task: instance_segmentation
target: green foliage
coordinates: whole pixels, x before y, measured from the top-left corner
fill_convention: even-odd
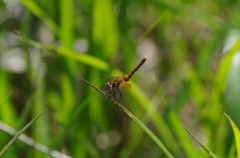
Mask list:
[[[38,114],[48,107],[49,111],[23,133],[43,146],[73,157],[139,157],[166,157],[165,152],[138,126],[110,101],[100,99],[98,92],[83,82],[82,78],[103,89],[108,79],[103,78],[103,74],[118,76],[131,72],[142,58],[148,56],[147,60],[129,81],[132,87],[131,92],[127,93],[121,101],[137,120],[141,121],[148,132],[154,134],[154,140],[160,142],[173,157],[191,157],[208,158],[210,153],[215,155],[219,158],[230,158],[236,156],[236,152],[239,148],[234,141],[234,135],[231,128],[220,112],[225,110],[239,128],[240,123],[239,76],[239,62],[240,32],[238,27],[240,23],[239,14],[240,3],[236,1],[190,1],[155,1],[124,1],[98,0],[92,1],[84,0],[80,1],[66,0],[21,0],[14,2],[5,0],[0,2],[1,17],[0,22],[0,64],[0,121],[19,131]],[[33,146],[16,140],[1,157],[48,157],[52,155]],[[4,148],[13,136],[0,127],[0,151]],[[181,125],[185,126],[202,144],[203,148],[198,146]]]
[[[25,126],[17,133],[15,135],[9,142],[0,152],[0,156],[2,156],[4,152],[8,149],[13,142],[16,141],[17,138],[28,128],[30,127],[28,126],[31,126],[43,113],[47,110],[45,110],[42,112],[37,116],[33,119]]]
[[[235,142],[236,142],[237,156],[239,158],[240,156],[240,132],[236,125],[235,124],[229,116],[225,113],[223,113],[228,119],[231,125],[234,132]]]
[[[209,149],[199,140],[187,129],[183,126],[184,129],[193,137],[204,150],[213,158],[217,158],[217,156],[213,153],[212,153],[210,149]]]

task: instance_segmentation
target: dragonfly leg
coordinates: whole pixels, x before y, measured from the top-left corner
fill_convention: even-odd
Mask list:
[[[115,97],[116,100],[118,97],[117,93],[119,92],[118,85],[117,84],[113,84],[112,93],[111,97]]]
[[[114,92],[114,88],[112,87],[113,85],[106,87],[107,92],[111,97],[113,92]]]
[[[122,98],[122,94],[120,90],[119,89],[119,85],[114,83],[112,84],[111,85],[107,87],[107,92],[109,97],[115,97],[115,99],[119,99]]]
[[[113,89],[112,92],[111,97],[114,97],[116,93],[115,89],[114,91]]]
[[[109,94],[112,98],[115,94],[115,85],[112,85],[114,86],[110,89]]]
[[[122,98],[122,94],[118,87],[117,88],[117,89],[119,93],[120,97],[118,98],[121,99]]]

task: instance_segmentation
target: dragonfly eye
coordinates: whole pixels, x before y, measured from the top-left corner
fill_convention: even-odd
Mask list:
[[[104,84],[106,85],[104,86],[108,87],[112,87],[112,84],[109,82],[108,82]]]

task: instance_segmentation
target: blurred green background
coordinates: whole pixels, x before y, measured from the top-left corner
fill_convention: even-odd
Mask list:
[[[234,157],[235,153],[235,144],[231,127],[220,111],[225,111],[240,128],[240,55],[238,51],[240,47],[240,9],[240,1],[209,0],[151,0],[147,1],[135,0],[130,1],[124,0],[31,0],[0,0],[0,7],[0,118],[0,151],[12,137],[2,125],[7,125],[18,131],[42,111],[46,108],[50,109],[36,121],[24,134],[50,149],[72,157],[87,158],[116,158],[145,158],[166,157],[162,150],[123,112],[112,102],[99,99],[99,93],[81,80],[82,77],[102,89],[108,80],[102,74],[118,75],[127,74],[147,55],[147,61],[136,73],[130,81],[132,88],[131,92],[126,93],[122,101],[124,106],[128,109],[156,134],[174,157],[182,158],[191,157],[206,158],[210,157],[184,130],[181,125],[186,127],[212,150],[219,158]],[[2,155],[7,158],[30,157],[51,157],[51,153],[44,153],[23,141],[18,140]]]

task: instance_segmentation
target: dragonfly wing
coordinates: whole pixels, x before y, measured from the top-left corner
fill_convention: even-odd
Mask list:
[[[127,82],[125,82],[121,84],[121,89],[123,89],[123,91],[129,92],[131,89],[131,85]]]
[[[103,74],[104,78],[105,76],[106,78],[111,80],[119,76],[115,76]]]

